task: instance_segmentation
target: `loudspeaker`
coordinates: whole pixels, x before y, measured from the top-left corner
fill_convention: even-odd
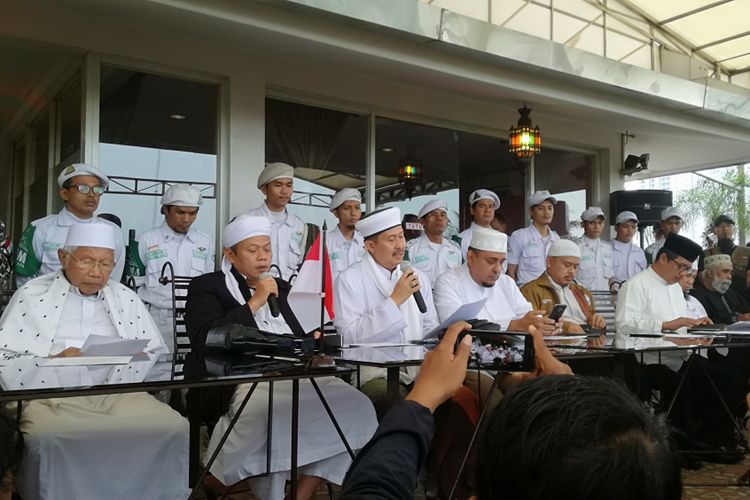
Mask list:
[[[641,226],[654,224],[660,221],[662,209],[672,206],[673,198],[673,192],[666,190],[644,190],[624,191],[610,192],[610,220],[613,225],[617,214],[623,211],[632,211],[637,215]]]

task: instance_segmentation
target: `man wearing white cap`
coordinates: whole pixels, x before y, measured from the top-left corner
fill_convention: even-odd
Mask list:
[[[361,195],[358,189],[344,188],[336,193],[333,197],[329,207],[330,211],[337,217],[338,223],[334,229],[328,232],[326,241],[331,267],[332,277],[334,281],[340,273],[355,263],[360,261],[365,253],[363,236],[356,229],[356,223],[360,220],[362,212],[361,207]]]
[[[576,281],[585,288],[591,291],[601,291],[608,292],[610,288],[610,282],[613,275],[612,262],[612,248],[610,244],[601,240],[600,236],[604,226],[605,217],[601,207],[590,207],[581,214],[584,235],[576,241],[581,251],[581,259]]]
[[[683,225],[684,217],[680,209],[676,207],[666,207],[661,213],[660,227],[663,235],[645,249],[646,260],[650,264],[655,262],[657,254],[664,244],[669,234],[679,234]]]
[[[425,231],[419,236],[407,243],[407,258],[414,267],[424,272],[429,278],[431,287],[434,288],[436,280],[442,273],[460,266],[462,262],[461,250],[457,243],[442,236],[448,225],[447,208],[447,202],[437,199],[426,203],[421,209],[418,216]]]
[[[334,305],[335,309],[334,324],[344,344],[359,344],[389,342],[406,342],[422,340],[424,335],[439,325],[427,276],[418,269],[400,269],[406,247],[401,222],[401,212],[396,206],[372,212],[357,223],[357,228],[363,235],[367,252],[362,261],[340,274],[334,289],[335,296]],[[379,415],[383,415],[386,405],[385,370],[365,367],[361,369],[361,388],[374,402]],[[406,385],[412,383],[416,373],[416,369],[403,369],[401,375],[401,382]],[[420,292],[426,307],[426,312],[421,314],[414,293]]]
[[[529,211],[532,223],[527,227],[514,231],[509,240],[508,265],[507,274],[517,282],[519,287],[537,278],[545,271],[547,251],[552,243],[560,239],[558,234],[549,227],[554,215],[554,206],[557,201],[548,191],[537,191],[529,197]]]
[[[161,199],[161,212],[164,216],[164,221],[161,225],[142,234],[137,242],[140,261],[140,268],[144,269],[145,281],[138,291],[139,296],[147,306],[170,351],[174,350],[174,323],[172,313],[172,290],[170,286],[162,285],[159,281],[164,263],[171,262],[176,276],[195,277],[214,270],[214,246],[209,236],[193,227],[202,203],[202,196],[199,190],[189,185],[177,184],[167,189]]]
[[[17,485],[24,498],[57,499],[147,498],[152,497],[178,499],[188,494],[188,423],[178,413],[147,393],[64,398],[30,402],[24,408],[21,426],[25,436],[26,446]],[[0,322],[0,358],[64,357],[81,355],[81,349],[89,335],[148,340],[146,352],[163,353],[166,349],[159,333],[143,304],[133,292],[123,285],[108,279],[115,266],[114,255],[115,241],[120,238],[109,223],[72,224],[62,248],[57,251],[61,269],[29,281],[15,293]],[[125,383],[132,374],[114,372],[111,376]],[[88,368],[90,377],[97,378],[97,369],[109,371],[110,367]],[[161,460],[144,462],[144,458],[159,455]]]
[[[477,318],[487,320],[499,324],[503,330],[526,332],[530,325],[534,325],[544,334],[552,334],[555,328],[555,321],[543,317],[546,311],[534,310],[511,278],[501,271],[507,254],[507,235],[491,229],[475,228],[469,247],[466,264],[442,274],[438,279],[434,289],[434,303],[441,321],[445,321],[462,305],[479,301],[486,297],[486,301]]]
[[[60,212],[34,221],[24,230],[19,243],[15,265],[16,282],[19,287],[33,277],[49,273],[60,268],[57,252],[64,244],[69,229],[73,224],[99,222],[109,224],[117,230],[115,241],[115,267],[111,275],[119,281],[124,268],[124,244],[118,228],[115,224],[96,217],[94,213],[98,207],[101,196],[109,183],[107,176],[94,166],[86,164],[72,164],[62,169],[57,179],[59,189],[58,193],[66,204]]]
[[[282,279],[289,280],[297,271],[304,258],[304,253],[307,235],[307,227],[303,220],[291,213],[286,208],[291,199],[293,191],[294,168],[290,165],[279,162],[267,164],[258,177],[257,186],[265,196],[265,201],[258,208],[250,210],[246,215],[266,217],[272,223],[272,231],[271,236],[273,256],[273,264],[278,267]]]
[[[633,239],[638,230],[638,219],[636,214],[630,211],[622,211],[616,216],[615,225],[616,237],[611,241],[612,251],[613,284],[617,284],[617,289],[624,282],[647,267],[646,257],[644,251],[637,245],[632,242]]]
[[[498,196],[492,191],[485,189],[477,189],[470,194],[468,200],[472,222],[470,226],[458,235],[457,239],[461,246],[462,255],[465,259],[467,254],[468,248],[472,238],[472,234],[475,228],[480,227],[489,228],[495,216],[495,211],[499,208],[501,203]]]
[[[546,259],[546,271],[536,279],[528,283],[521,288],[522,293],[535,309],[543,310],[548,314],[556,304],[563,304],[567,306],[562,316],[564,333],[584,333],[582,325],[589,325],[594,328],[602,330],[606,329],[606,323],[603,317],[596,312],[591,292],[573,282],[578,271],[581,259],[580,249],[577,244],[569,240],[557,240],[550,246]]]
[[[237,324],[285,335],[306,335],[286,300],[292,287],[286,281],[268,275],[272,260],[271,223],[264,217],[242,215],[227,225],[222,236],[224,251],[221,270],[195,278],[190,284],[186,309],[186,327],[194,351],[200,355],[204,351],[208,330],[226,325]],[[292,386],[290,382],[276,382],[273,386],[273,416],[268,415],[269,384],[259,384],[240,416],[210,471],[222,484],[231,485],[252,476],[258,476],[266,471],[267,420],[272,417],[275,429],[289,429],[292,401]],[[301,381],[299,408],[300,419],[298,461],[301,473],[297,499],[307,499],[326,481],[341,485],[351,460],[309,381]],[[375,431],[377,424],[372,404],[356,389],[335,377],[318,380],[318,384],[352,449],[357,450],[365,444]],[[270,500],[283,500],[284,486],[291,470],[290,433],[273,431],[270,475],[250,479],[255,497]],[[219,393],[220,407],[229,406],[230,411],[223,415],[215,415],[218,419],[207,450],[207,457],[213,452],[252,384],[244,384],[236,387],[233,394]],[[279,314],[274,316],[268,300],[272,294],[278,298]]]

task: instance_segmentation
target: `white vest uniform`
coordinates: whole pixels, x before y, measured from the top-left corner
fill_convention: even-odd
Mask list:
[[[593,240],[584,236],[575,240],[581,251],[580,266],[577,273],[576,278],[577,283],[590,291],[609,291],[609,280],[613,277],[612,256],[612,247],[609,242],[603,241],[600,239]]]
[[[328,251],[331,266],[332,278],[335,281],[339,274],[354,264],[361,260],[365,252],[363,235],[355,230],[351,240],[346,240],[337,225],[334,229],[327,232],[326,246]]]
[[[435,283],[440,275],[447,271],[461,266],[462,260],[461,251],[459,247],[456,243],[443,238],[440,244],[432,243],[424,232],[417,238],[411,240],[407,243],[408,259],[414,267],[425,273],[429,278],[431,287],[434,288]]]
[[[423,314],[418,311],[414,298],[410,298],[399,307],[390,297],[392,288],[401,276],[401,272],[398,267],[391,273],[377,264],[367,253],[363,260],[341,273],[334,287],[334,326],[341,336],[343,344],[361,344],[387,342],[408,342],[422,339],[424,335],[440,325],[434,305],[428,278],[421,270],[415,269],[421,284],[421,293],[427,306],[427,312]],[[385,369],[374,369],[363,367],[360,371],[362,384],[375,378],[385,377]],[[412,383],[417,369],[401,370],[401,381],[406,384]],[[372,277],[373,272],[382,273],[382,279],[390,288],[390,292],[384,290]]]
[[[678,283],[669,285],[650,267],[627,280],[619,291],[615,319],[616,329],[615,344],[619,347],[648,347],[661,345],[674,346],[670,341],[630,338],[630,334],[644,334],[661,333],[662,323],[687,316],[687,306],[682,289]],[[690,353],[685,351],[661,352],[662,363],[676,372]],[[657,353],[645,353],[643,359],[645,364],[657,364],[659,360]],[[686,329],[682,328],[678,332],[685,333]]]
[[[26,443],[20,471],[16,483],[23,497],[47,500],[69,499],[96,500],[111,498],[145,498],[184,499],[188,494],[188,458],[189,442],[187,421],[167,405],[144,393],[133,393],[29,401],[24,407],[20,424]],[[0,322],[0,358],[45,357],[67,346],[80,346],[89,333],[150,340],[147,350],[155,354],[166,351],[160,335],[143,304],[131,290],[112,281],[94,297],[82,297],[59,271],[31,280],[14,295]],[[129,365],[129,370],[109,367],[58,367],[53,374],[43,369],[36,373],[19,371],[11,364],[0,369],[3,388],[18,389],[30,385],[34,387],[139,382],[147,375],[148,366]],[[14,384],[23,376],[24,385]],[[38,379],[31,385],[29,377]],[[154,357],[145,364],[153,364]],[[155,455],[164,459],[155,461]]]
[[[169,350],[173,352],[172,288],[170,284],[164,286],[158,282],[163,267],[166,262],[171,262],[176,276],[185,276],[194,277],[213,271],[215,255],[213,243],[208,235],[191,227],[187,234],[176,233],[164,222],[161,226],[151,229],[140,236],[138,242],[139,256],[145,268],[145,284],[138,289],[138,295],[148,307],[155,322]]]
[[[547,238],[543,238],[539,232],[532,223],[527,227],[514,231],[509,239],[508,244],[507,265],[517,265],[516,280],[519,287],[537,278],[546,271],[546,262],[547,252],[552,243],[560,239],[557,233],[550,228]]]
[[[487,299],[477,318],[487,320],[500,325],[503,330],[507,329],[510,321],[522,318],[528,312],[532,310],[530,303],[523,296],[515,283],[509,276],[502,273],[493,287],[485,287],[475,282],[471,276],[467,264],[440,275],[433,291],[435,306],[441,321],[447,320],[460,306],[478,301],[486,297]]]
[[[662,237],[647,247],[644,252],[646,255],[650,263],[654,262],[659,251],[665,244],[666,238]]]
[[[37,258],[42,263],[37,275],[26,277],[16,275],[16,282],[19,288],[32,278],[56,271],[61,268],[57,250],[63,248],[71,225],[81,223],[93,223],[93,222],[110,224],[115,230],[115,247],[114,251],[115,261],[115,266],[110,276],[114,280],[119,282],[122,276],[125,264],[124,247],[121,230],[117,225],[109,221],[95,216],[88,219],[79,219],[64,207],[60,212],[37,220],[31,223],[35,228],[33,239],[33,251]]]
[[[304,252],[307,229],[306,224],[298,217],[285,209],[282,223],[275,222],[273,214],[264,201],[262,205],[246,213],[248,215],[266,217],[272,224],[272,233],[271,238],[273,257],[272,263],[279,267],[282,279],[289,281],[292,275],[296,273],[299,266],[304,258]]]
[[[632,243],[624,243],[614,239],[611,240],[612,250],[612,258],[613,278],[615,282],[621,283],[625,281],[646,268],[647,264],[644,251],[638,246]]]

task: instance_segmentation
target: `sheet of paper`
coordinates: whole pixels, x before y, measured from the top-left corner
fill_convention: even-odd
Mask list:
[[[739,321],[734,323],[727,326],[725,330],[732,332],[739,331],[746,332],[750,332],[750,321]]]
[[[81,349],[82,356],[86,357],[95,356],[127,356],[131,357],[142,352],[149,343],[149,339],[122,339],[118,337],[111,337],[96,335],[89,335]]]
[[[428,333],[424,338],[429,339],[434,337],[454,323],[458,321],[464,321],[476,319],[483,307],[487,299],[486,297],[478,301],[462,305],[448,318],[444,321],[436,328]]]
[[[40,361],[39,366],[79,366],[102,365],[107,365],[126,364],[130,362],[133,356],[81,356],[79,357],[70,357],[48,358]]]

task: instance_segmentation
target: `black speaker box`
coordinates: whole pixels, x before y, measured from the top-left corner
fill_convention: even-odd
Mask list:
[[[659,222],[661,218],[661,213],[663,209],[672,206],[673,200],[673,192],[666,190],[644,190],[624,191],[610,192],[610,221],[613,226],[617,214],[623,211],[631,211],[635,213],[639,220],[639,225],[650,225]]]

